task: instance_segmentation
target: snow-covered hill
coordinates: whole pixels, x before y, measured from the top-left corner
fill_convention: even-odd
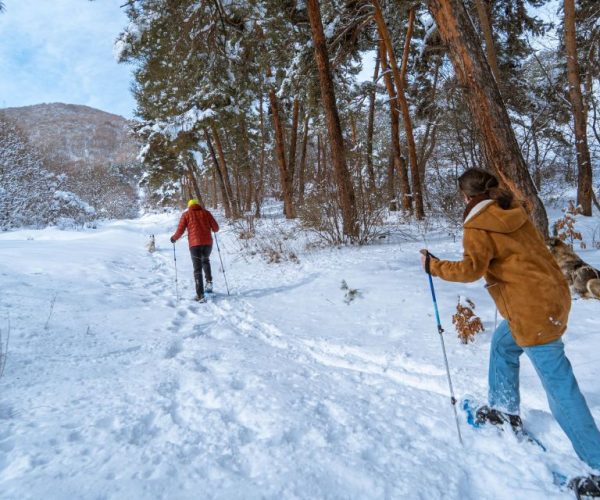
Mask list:
[[[131,135],[129,121],[122,117],[86,106],[60,103],[49,103],[22,107],[1,109],[3,113],[14,121],[27,135],[32,145],[43,151],[50,163],[56,166],[62,165],[65,174],[80,168],[89,168],[98,164],[121,163],[134,162],[138,151],[138,146]]]
[[[0,114],[15,123],[27,139],[30,145],[43,159],[45,168],[58,175],[66,174],[65,189],[71,191],[96,210],[97,216],[108,218],[128,218],[138,214],[138,184],[141,174],[141,166],[136,159],[139,146],[131,132],[131,123],[125,118],[86,106],[58,103],[53,103],[14,108],[1,109]]]
[[[585,469],[549,412],[543,390],[527,358],[522,361],[522,412],[526,425],[549,447],[547,452],[491,430],[475,431],[461,423],[465,447],[458,443],[426,277],[418,267],[420,242],[386,243],[370,247],[299,252],[300,263],[273,264],[242,254],[233,230],[225,226],[219,240],[232,293],[227,297],[217,254],[212,258],[217,294],[208,304],[194,303],[190,262],[185,241],[176,244],[180,299],[176,295],[172,247],[168,240],[177,222],[177,215],[152,215],[138,220],[115,222],[85,232],[23,231],[0,234],[0,324],[5,338],[8,314],[11,326],[8,362],[0,384],[0,497],[4,499],[191,499],[206,498],[533,499],[571,498],[552,483],[552,470],[575,475]],[[495,311],[480,283],[460,285],[436,281],[455,392],[485,399],[489,343]],[[600,423],[599,302],[577,300],[574,304],[570,328],[564,342],[595,419]],[[473,345],[460,345],[449,322],[459,294],[472,297],[487,329]],[[436,255],[457,258],[461,253],[460,243],[429,237],[430,248]],[[341,280],[361,294],[346,305]],[[144,246],[150,233],[156,234],[158,251],[150,255]],[[586,250],[583,257],[600,268],[600,251]]]

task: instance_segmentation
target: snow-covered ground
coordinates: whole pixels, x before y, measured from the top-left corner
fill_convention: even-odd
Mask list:
[[[547,452],[490,429],[475,431],[460,421],[465,447],[459,446],[426,276],[419,268],[419,242],[387,243],[366,247],[299,252],[300,263],[268,264],[260,258],[243,256],[234,231],[225,227],[219,238],[232,295],[227,297],[216,251],[212,258],[217,294],[209,304],[194,303],[190,260],[185,240],[177,244],[180,301],[176,296],[172,247],[168,240],[178,216],[166,214],[105,224],[94,231],[25,230],[0,234],[0,328],[5,339],[9,315],[11,324],[8,362],[0,384],[0,499],[188,499],[211,498],[528,499],[571,498],[552,483],[553,469],[569,475],[587,471],[551,415],[541,386],[525,356],[522,362],[522,413],[526,424],[548,448]],[[495,308],[480,284],[460,285],[435,280],[456,396],[486,397],[487,358]],[[600,302],[576,300],[573,306],[569,331],[565,338],[567,351],[596,420],[600,423]],[[458,294],[472,298],[487,330],[472,345],[461,345],[450,325]],[[455,259],[461,255],[460,242],[431,237],[428,244],[434,254]],[[346,305],[342,280],[361,295]],[[588,249],[581,255],[600,268],[600,251]],[[144,246],[150,233],[156,234],[158,251],[150,255]],[[588,223],[588,234],[599,223],[597,219]]]

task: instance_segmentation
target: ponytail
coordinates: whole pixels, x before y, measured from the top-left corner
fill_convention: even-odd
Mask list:
[[[506,190],[496,187],[488,190],[488,193],[491,199],[497,202],[497,204],[504,210],[508,210],[511,206],[513,201],[513,197],[512,193]]]
[[[499,181],[493,174],[481,169],[472,168],[465,171],[458,179],[459,187],[462,192],[471,198],[477,196],[486,195],[493,200],[504,210],[508,209],[512,205],[513,199],[512,193],[499,187]]]

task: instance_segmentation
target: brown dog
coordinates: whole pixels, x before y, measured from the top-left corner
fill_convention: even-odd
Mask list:
[[[586,263],[571,249],[571,247],[558,238],[551,238],[548,243],[548,246],[558,263],[569,284],[572,291],[584,298],[593,298],[600,299],[600,271]]]

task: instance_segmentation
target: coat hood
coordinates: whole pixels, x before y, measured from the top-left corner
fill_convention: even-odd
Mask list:
[[[468,215],[464,225],[465,228],[481,229],[492,232],[508,234],[514,232],[522,227],[528,219],[526,213],[520,206],[515,204],[510,208],[504,211],[494,200],[485,200],[475,206]]]

